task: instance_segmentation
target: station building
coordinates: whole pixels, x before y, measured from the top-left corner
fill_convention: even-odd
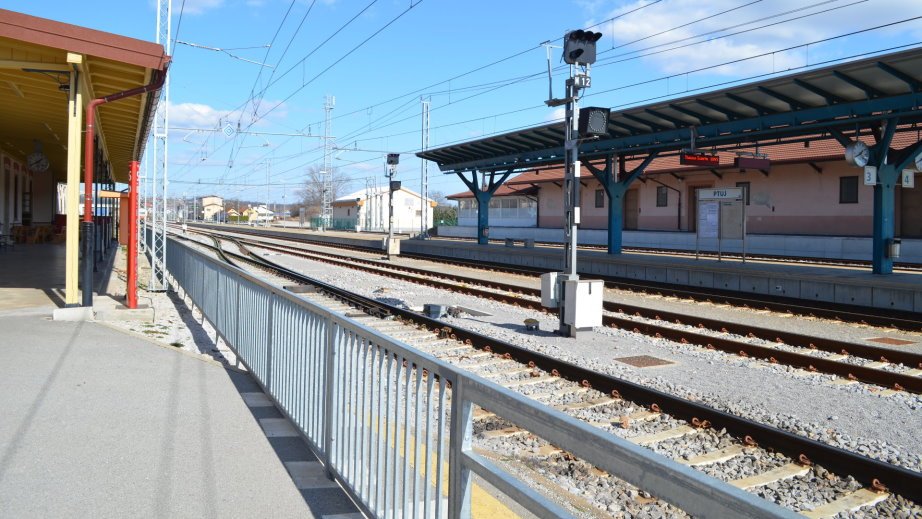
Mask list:
[[[115,243],[119,198],[118,185],[129,183],[130,165],[142,156],[170,59],[161,45],[122,36],[0,9],[0,132],[0,234],[23,248],[57,240],[64,249],[64,304],[74,306],[79,305],[79,271],[82,208],[89,207],[88,218],[94,225],[90,262],[100,261],[105,251]],[[60,249],[52,247],[36,252],[40,256],[62,255]]]
[[[873,186],[863,185],[862,170],[845,162],[841,145],[832,138],[804,143],[792,143],[742,150],[742,156],[763,155],[771,161],[768,169],[746,169],[734,165],[739,153],[725,150],[717,153],[721,165],[714,167],[682,166],[677,156],[654,159],[639,179],[625,192],[623,212],[624,231],[669,231],[694,233],[696,229],[697,189],[735,187],[744,189],[748,232],[754,234],[860,237],[870,237],[872,233],[873,205]],[[563,225],[563,168],[550,168],[522,172],[508,179],[490,201],[490,227],[501,228],[561,229]],[[605,230],[608,226],[608,200],[600,183],[584,168],[581,175],[581,230]],[[922,213],[918,209],[922,203],[922,188],[898,187],[896,197],[896,235],[905,238],[922,238]],[[470,190],[447,197],[458,202],[459,227],[477,227],[477,202]],[[920,129],[908,126],[899,130],[894,137],[893,146],[902,147],[918,142]],[[871,135],[862,138],[869,145],[873,144]]]

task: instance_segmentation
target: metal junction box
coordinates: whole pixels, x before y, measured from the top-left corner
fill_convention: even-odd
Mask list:
[[[558,272],[548,272],[540,276],[541,282],[541,303],[543,307],[552,308],[558,308],[558,298],[557,294],[558,288]]]
[[[578,329],[586,329],[601,326],[602,322],[603,296],[604,282],[600,280],[572,280],[564,282],[565,290],[565,308],[564,323]],[[542,289],[542,299],[544,293]]]

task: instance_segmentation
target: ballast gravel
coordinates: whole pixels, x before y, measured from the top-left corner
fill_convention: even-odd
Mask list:
[[[794,433],[917,471],[922,470],[922,443],[918,442],[917,432],[922,429],[922,397],[902,392],[887,396],[879,396],[880,389],[863,384],[834,385],[835,378],[730,355],[621,330],[602,328],[574,339],[560,337],[551,332],[557,325],[557,317],[479,298],[440,290],[309,260],[281,255],[272,260],[322,281],[406,308],[419,308],[428,303],[458,305],[489,313],[485,316],[446,317],[442,319],[449,326],[455,325],[599,371],[787,430]],[[670,365],[651,368],[633,368],[614,359],[635,355],[649,355],[671,361]],[[539,320],[540,331],[527,332],[522,323],[527,317]]]

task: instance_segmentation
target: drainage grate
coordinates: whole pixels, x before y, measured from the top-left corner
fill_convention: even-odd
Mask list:
[[[891,345],[899,346],[904,345],[915,344],[915,341],[911,341],[907,340],[899,339],[884,337],[874,338],[867,339],[868,341]]]
[[[674,362],[646,355],[642,355],[638,356],[635,356],[619,358],[614,359],[614,360],[639,368],[651,367],[674,364]]]

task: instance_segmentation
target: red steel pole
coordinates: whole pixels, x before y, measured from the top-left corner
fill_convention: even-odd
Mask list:
[[[83,249],[83,306],[92,307],[93,290],[93,276],[94,232],[92,201],[92,188],[95,170],[95,129],[96,109],[99,105],[117,101],[125,98],[159,90],[165,82],[167,70],[165,68],[150,84],[91,100],[86,109],[86,130],[84,137],[84,218],[81,226],[84,244]]]
[[[138,176],[139,168],[139,161],[132,161],[130,164],[130,183],[128,217],[129,228],[127,266],[127,307],[131,309],[137,308],[138,230],[138,198],[139,180]]]

